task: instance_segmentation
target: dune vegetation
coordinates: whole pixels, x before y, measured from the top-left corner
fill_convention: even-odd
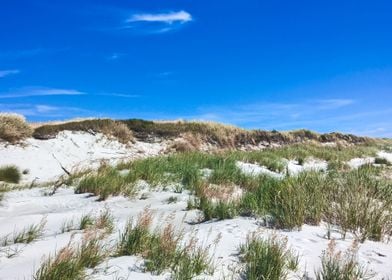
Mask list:
[[[195,196],[188,201],[188,209],[198,209],[203,213],[201,220],[228,219],[238,216],[257,216],[263,218],[268,226],[287,230],[300,229],[303,224],[316,225],[323,221],[338,227],[343,237],[349,232],[355,234],[362,243],[366,239],[381,240],[384,235],[392,233],[392,186],[390,180],[382,176],[382,171],[389,167],[382,164],[378,166],[365,165],[352,171],[345,163],[350,158],[376,154],[376,150],[374,146],[336,147],[328,147],[316,145],[296,145],[279,148],[250,152],[230,152],[214,154],[207,154],[199,152],[183,153],[156,157],[121,163],[115,167],[103,166],[97,171],[75,177],[76,193],[93,193],[102,201],[112,195],[134,195],[140,180],[146,181],[150,186],[157,188],[173,184],[177,186],[177,191],[187,190]],[[306,162],[310,158],[322,159],[328,162],[328,169],[323,172],[312,170],[302,172],[295,176],[290,176],[287,170],[287,159],[296,160],[301,159]],[[274,177],[267,174],[245,174],[237,165],[237,161],[248,162],[264,166],[282,177]],[[235,187],[241,189],[241,197],[230,197]],[[211,170],[207,177],[202,170]],[[224,197],[225,191],[230,196]]]
[[[120,142],[125,143],[132,141],[133,137],[143,141],[150,141],[155,138],[172,139],[180,137],[184,137],[186,141],[177,142],[174,148],[178,151],[187,151],[190,149],[196,150],[200,148],[201,144],[208,143],[220,148],[236,148],[246,145],[257,145],[261,143],[268,144],[274,143],[279,144],[289,144],[307,141],[328,142],[344,141],[348,143],[366,143],[373,142],[371,138],[357,136],[349,134],[333,133],[321,134],[307,130],[300,130],[285,132],[257,130],[246,130],[233,126],[210,122],[184,121],[172,121],[162,122],[141,120],[137,119],[123,120],[99,119],[87,119],[89,120],[72,121],[55,124],[44,124],[36,127],[33,133],[33,137],[39,139],[49,139],[54,137],[60,132],[65,130],[78,131],[84,131],[92,133],[100,132],[108,136],[117,138]],[[185,143],[189,148],[184,147]]]
[[[10,165],[8,166],[0,166],[0,181],[6,182],[9,183],[19,183],[19,182],[21,179],[22,175],[19,169],[15,166]]]
[[[21,141],[31,136],[32,136],[33,130],[22,115],[14,114],[0,113],[0,140],[12,143],[16,143]]]

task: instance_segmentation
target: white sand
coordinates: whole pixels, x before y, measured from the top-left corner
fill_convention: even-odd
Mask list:
[[[316,159],[311,158],[306,160],[303,165],[299,165],[297,161],[293,160],[288,160],[282,159],[286,161],[287,170],[289,175],[292,176],[298,175],[300,173],[306,171],[327,171],[328,165],[327,161]],[[279,173],[269,170],[267,167],[256,164],[241,162],[236,162],[237,167],[241,169],[242,172],[246,174],[255,176],[263,174],[276,178],[280,179],[284,177],[284,174]]]
[[[236,161],[236,166],[244,173],[248,175],[256,176],[262,174],[263,174],[277,178],[283,178],[283,175],[279,173],[271,171],[267,167],[261,166],[257,164],[247,163],[238,161],[237,163]]]
[[[392,154],[391,152],[379,151],[377,155],[378,157],[386,159],[389,163],[392,163]]]
[[[28,169],[29,173],[23,176],[22,182],[29,183],[34,180],[38,183],[54,180],[65,173],[61,166],[69,171],[79,168],[91,168],[98,167],[103,160],[113,163],[123,160],[156,155],[165,149],[165,145],[156,143],[152,144],[141,142],[136,142],[128,147],[115,140],[110,140],[102,134],[92,135],[85,132],[79,132],[63,131],[58,134],[56,138],[47,140],[27,139],[24,145],[7,145],[0,142],[0,166],[7,165],[15,165],[22,170]]]
[[[361,166],[368,164],[373,164],[375,159],[374,157],[367,157],[363,158],[354,158],[347,162],[348,166],[352,169],[356,169],[360,167]]]
[[[303,165],[298,164],[298,162],[294,160],[290,160],[287,162],[287,166],[288,174],[292,176],[298,175],[300,173],[306,171],[326,171],[328,167],[328,163],[324,160],[323,160],[311,158],[310,159],[306,159],[303,164]]]

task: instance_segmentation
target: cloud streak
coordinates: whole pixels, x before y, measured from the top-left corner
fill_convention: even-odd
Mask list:
[[[37,87],[24,87],[26,88],[21,88],[13,91],[3,92],[0,93],[0,99],[17,98],[29,97],[40,96],[57,96],[72,95],[70,96],[79,95],[83,95],[87,93],[79,91],[78,90],[70,89],[53,88]]]
[[[140,13],[134,14],[125,20],[125,25],[121,27],[124,29],[132,30],[135,32],[141,32],[147,34],[153,34],[166,33],[180,28],[187,23],[193,21],[193,18],[191,14],[183,10],[179,11],[172,11],[164,13]]]
[[[137,98],[141,96],[136,94],[131,94],[115,93],[100,93],[95,95],[104,96],[118,97],[123,98]]]
[[[219,106],[199,108],[199,114],[192,116],[186,116],[185,119],[194,119],[209,120],[228,123],[232,123],[237,125],[256,128],[275,129],[285,129],[300,128],[306,126],[317,124],[324,123],[334,116],[338,116],[345,120],[345,115],[340,110],[356,103],[351,99],[323,99],[321,100],[309,100],[298,103],[263,103],[247,104],[228,106]]]
[[[176,22],[182,23],[186,23],[187,22],[192,21],[192,16],[188,12],[181,10],[182,11],[175,12],[161,13],[153,14],[149,13],[139,14],[135,14],[126,20],[126,22],[130,23],[131,22],[159,22],[163,23],[172,24]]]
[[[7,76],[16,74],[20,73],[20,71],[16,69],[12,69],[14,70],[0,70],[0,78],[6,77]]]
[[[91,111],[76,107],[64,106],[57,106],[45,104],[34,104],[24,103],[4,104],[0,103],[0,111],[3,112],[17,113],[23,115],[27,117],[50,118],[58,118],[73,117],[80,116],[88,114],[92,114]]]

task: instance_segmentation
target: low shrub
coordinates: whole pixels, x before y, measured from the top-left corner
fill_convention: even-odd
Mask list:
[[[0,113],[0,140],[3,140],[7,142],[14,143],[21,141],[31,136],[32,136],[33,130],[22,115],[12,114]]]
[[[22,176],[19,169],[15,166],[2,166],[4,167],[0,167],[0,181],[6,182],[9,183],[19,183],[19,180],[20,182]]]

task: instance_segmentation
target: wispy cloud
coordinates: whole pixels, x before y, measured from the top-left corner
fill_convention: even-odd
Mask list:
[[[12,69],[14,70],[1,70],[0,73],[0,78],[1,78],[11,75],[18,74],[20,71],[16,69]]]
[[[193,119],[210,120],[222,122],[227,122],[243,126],[252,127],[256,127],[270,129],[276,128],[285,129],[293,127],[300,127],[304,125],[309,125],[323,122],[324,119],[337,115],[340,109],[352,105],[356,101],[349,99],[324,99],[322,100],[308,100],[303,102],[293,103],[263,103],[243,104],[231,106],[219,106],[199,108],[199,114],[192,116],[187,116],[184,118]]]
[[[317,105],[318,109],[335,109],[353,104],[354,102],[354,100],[350,99],[326,99],[324,100],[319,100]]]
[[[191,21],[192,21],[192,15],[187,12],[182,10],[182,11],[175,12],[161,13],[153,14],[149,13],[137,14],[132,15],[129,19],[126,20],[126,22],[160,22],[165,23],[172,24],[176,22],[185,23]]]
[[[87,93],[83,92],[73,89],[50,88],[42,87],[25,87],[23,88],[17,89],[12,91],[2,92],[0,92],[0,99],[11,98],[20,98],[27,97],[40,96],[44,96],[75,95],[83,95]]]
[[[151,34],[164,33],[178,29],[186,23],[193,21],[193,18],[191,14],[183,10],[179,11],[172,11],[164,13],[137,13],[132,15],[125,20],[125,24],[122,28],[136,31],[134,32],[151,33]]]
[[[141,96],[137,94],[131,94],[115,93],[99,93],[94,95],[105,96],[119,97],[124,98],[137,98]]]
[[[22,103],[4,104],[0,103],[0,112],[9,112],[21,114],[27,117],[40,118],[62,118],[75,117],[79,117],[84,115],[93,114],[91,111],[82,108],[67,106],[57,106],[45,104],[36,104]]]

